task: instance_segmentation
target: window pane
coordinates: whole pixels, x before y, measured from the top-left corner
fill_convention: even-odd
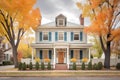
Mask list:
[[[63,33],[59,33],[59,40],[63,40]]]
[[[74,40],[79,40],[79,34],[74,34]]]
[[[63,20],[59,20],[59,25],[62,26],[63,26]]]
[[[48,40],[48,33],[44,33],[44,38],[42,39],[47,40]]]

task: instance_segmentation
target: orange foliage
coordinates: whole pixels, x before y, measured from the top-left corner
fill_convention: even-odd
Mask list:
[[[36,29],[36,26],[37,28],[39,24],[40,26],[41,20],[41,16],[40,12],[38,8],[34,9],[33,10],[33,6],[36,2],[36,0],[28,0],[30,1],[22,0],[1,0],[0,3],[0,9],[1,9],[7,12],[7,14],[8,12],[11,17],[12,15],[12,18],[16,21],[13,21],[18,23],[17,27],[18,26],[20,28],[24,28],[22,29],[27,30],[31,27],[34,29]]]
[[[22,54],[19,50],[18,52],[18,56],[17,54],[18,62],[21,62]]]
[[[110,0],[108,4],[107,0],[85,0],[86,2],[87,3],[83,4],[79,2],[78,1],[77,5],[81,10],[82,8],[82,15],[85,17],[89,17],[91,20],[91,26],[90,24],[87,28],[86,27],[84,31],[87,33],[90,33],[95,34],[100,36],[104,36],[108,34],[109,32],[111,36],[110,35],[109,40],[113,40],[113,37],[115,40],[119,40],[119,38],[117,38],[120,33],[119,29],[118,28],[114,28],[113,30],[113,26],[117,27],[113,24],[117,24],[113,22],[114,19],[116,15],[114,14],[118,12],[119,12],[119,8],[118,8],[114,6],[120,3],[119,0]],[[120,16],[117,16],[119,20]],[[87,7],[89,5],[91,7]],[[113,7],[110,6],[112,5]],[[87,8],[86,10],[86,6]],[[115,10],[116,8],[116,12]]]

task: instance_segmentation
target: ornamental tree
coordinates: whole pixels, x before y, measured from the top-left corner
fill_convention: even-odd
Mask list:
[[[120,19],[120,4],[119,6],[120,0],[84,0],[84,2],[83,2],[80,0],[81,1],[77,3],[78,8],[82,10],[82,16],[85,17],[89,17],[91,21],[91,25],[89,25],[89,26],[85,28],[85,32],[87,32],[89,34],[94,34],[98,36],[99,36],[99,40],[101,44],[101,47],[105,55],[104,66],[106,69],[110,69],[110,62],[111,46],[111,42],[118,41],[120,40],[120,25],[119,27]],[[105,44],[104,42],[105,39]]]
[[[29,28],[36,29],[37,26],[40,25],[41,19],[41,15],[39,10],[37,7],[36,9],[34,8],[33,7],[36,2],[36,0],[28,0],[30,1],[22,0],[1,0],[0,3],[0,34],[1,36],[5,36],[7,40],[8,40],[11,45],[12,49],[15,67],[19,66],[18,65],[18,61],[17,56],[18,55],[17,51],[19,43],[24,34],[28,29],[29,31]]]

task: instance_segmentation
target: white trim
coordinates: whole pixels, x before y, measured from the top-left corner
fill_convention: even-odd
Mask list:
[[[54,58],[53,63],[53,67],[55,70],[56,58],[56,48],[54,48],[54,53],[53,60]]]
[[[34,60],[34,47],[32,50],[32,64]]]
[[[67,66],[69,70],[70,59],[69,61],[69,48],[67,48]]]

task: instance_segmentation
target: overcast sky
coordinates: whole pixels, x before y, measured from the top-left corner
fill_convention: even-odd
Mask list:
[[[79,17],[81,13],[79,9],[78,9],[76,5],[76,1],[79,1],[77,0],[37,0],[37,2],[35,6],[35,7],[39,7],[41,12],[42,18],[42,24],[47,24],[45,23],[53,22],[54,21],[56,16],[60,14],[62,14],[66,16],[68,21],[79,24]],[[87,24],[88,26],[89,22],[86,18],[85,23],[86,26]]]

